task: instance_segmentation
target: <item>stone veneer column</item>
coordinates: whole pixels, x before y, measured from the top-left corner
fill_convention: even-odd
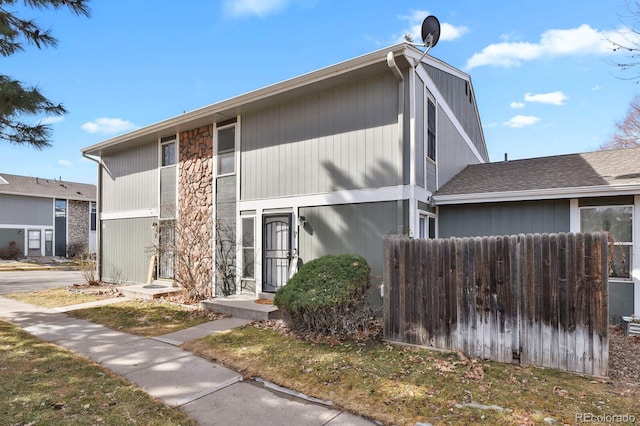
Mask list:
[[[184,235],[190,247],[182,249],[195,250],[204,255],[193,256],[198,260],[188,266],[197,277],[198,294],[190,296],[200,298],[211,298],[211,289],[213,261],[212,246],[212,219],[213,205],[212,201],[213,167],[212,161],[213,151],[213,126],[211,125],[180,133],[179,145],[178,209],[178,226],[183,227],[179,234]]]
[[[88,250],[89,240],[89,223],[90,219],[89,214],[89,201],[68,200],[67,221],[68,245],[76,243],[83,244]]]

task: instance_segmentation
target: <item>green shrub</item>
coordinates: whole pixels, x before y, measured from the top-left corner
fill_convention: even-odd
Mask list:
[[[276,293],[274,301],[282,313],[285,323],[291,328],[299,332],[312,332],[335,335],[346,335],[366,329],[372,316],[372,311],[367,300],[366,291],[370,285],[369,276],[370,269],[366,260],[362,256],[351,254],[327,255],[304,264],[294,276]]]

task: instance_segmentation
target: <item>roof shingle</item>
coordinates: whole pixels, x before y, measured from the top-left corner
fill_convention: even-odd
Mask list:
[[[2,173],[0,176],[0,194],[7,194],[67,199],[87,201],[96,201],[96,187],[95,185],[34,177],[29,177]]]
[[[435,195],[455,195],[500,192],[514,192],[532,190],[627,185],[640,184],[640,148],[631,148],[554,156],[499,162],[469,165],[437,191]]]

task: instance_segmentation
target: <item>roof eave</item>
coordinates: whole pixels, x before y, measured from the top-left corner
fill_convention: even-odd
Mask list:
[[[61,194],[45,194],[33,193],[14,191],[6,191],[2,190],[4,191],[0,191],[0,195],[9,195],[30,197],[41,198],[53,199],[57,198],[62,199],[66,199],[76,201],[96,201],[96,197],[88,195],[84,196],[77,196]]]
[[[553,188],[517,191],[475,193],[471,194],[434,195],[433,198],[437,206],[447,205],[470,204],[501,202],[559,199],[590,197],[616,196],[629,195],[636,195],[640,194],[640,184],[626,184],[622,185],[608,185],[562,188]]]

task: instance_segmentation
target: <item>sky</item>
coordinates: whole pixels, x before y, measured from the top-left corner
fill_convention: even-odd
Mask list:
[[[471,75],[491,161],[526,158],[596,150],[614,134],[616,122],[622,121],[634,96],[640,94],[640,85],[632,79],[635,71],[623,72],[615,64],[626,59],[620,51],[614,52],[609,41],[633,37],[628,28],[634,24],[624,0],[451,1],[323,0],[92,0],[90,19],[65,11],[27,9],[20,1],[9,7],[22,18],[33,19],[58,39],[58,47],[40,49],[28,44],[23,52],[0,59],[0,72],[39,89],[52,101],[62,103],[69,113],[61,117],[37,117],[52,124],[52,147],[41,150],[0,141],[0,172],[96,184],[96,164],[82,157],[79,149],[132,130],[325,67],[396,44],[409,34],[419,43],[422,19],[433,14],[441,23],[441,38],[429,54]]]

